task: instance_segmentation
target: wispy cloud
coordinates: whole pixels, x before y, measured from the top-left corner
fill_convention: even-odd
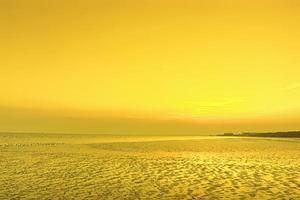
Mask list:
[[[295,84],[291,84],[284,87],[280,88],[280,90],[287,91],[298,89],[300,89],[300,83],[293,83]]]
[[[216,112],[224,110],[230,109],[236,105],[244,101],[240,98],[224,98],[226,99],[210,100],[206,100],[192,101],[194,100],[186,101],[185,103],[185,107],[190,107],[199,112]]]

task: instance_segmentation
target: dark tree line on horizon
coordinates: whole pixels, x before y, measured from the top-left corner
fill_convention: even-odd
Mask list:
[[[287,132],[265,132],[261,133],[257,132],[253,132],[235,133],[225,133],[217,136],[237,136],[254,137],[273,137],[290,138],[300,138],[300,131],[289,131]]]

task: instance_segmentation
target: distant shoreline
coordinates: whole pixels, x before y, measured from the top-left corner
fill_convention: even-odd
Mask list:
[[[286,138],[300,138],[300,131],[289,131],[287,132],[267,132],[261,133],[257,132],[253,132],[235,133],[224,133],[216,136],[230,136],[247,137],[269,137]]]

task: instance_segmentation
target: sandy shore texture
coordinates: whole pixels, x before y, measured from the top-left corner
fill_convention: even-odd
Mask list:
[[[0,199],[261,199],[300,199],[300,139],[217,137],[195,137],[115,136],[93,135],[44,134],[30,133],[0,133]]]

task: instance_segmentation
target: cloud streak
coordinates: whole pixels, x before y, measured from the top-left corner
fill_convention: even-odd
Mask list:
[[[300,89],[300,83],[293,83],[295,84],[291,84],[281,88],[280,90],[285,91],[289,91],[293,90]]]

